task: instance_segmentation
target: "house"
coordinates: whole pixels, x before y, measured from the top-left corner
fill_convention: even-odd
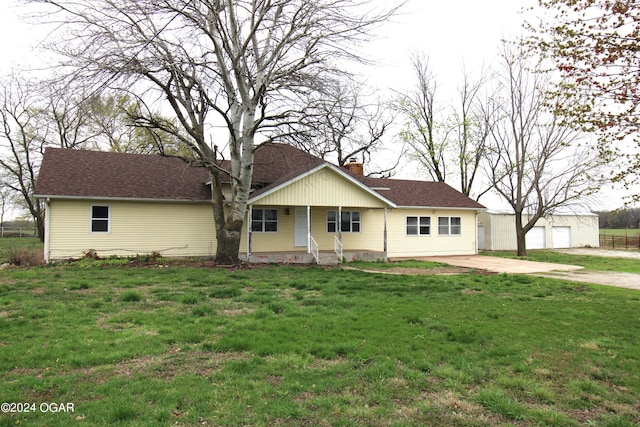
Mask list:
[[[557,214],[538,220],[535,225],[526,235],[526,249],[539,249],[589,247],[599,247],[599,222],[597,214],[566,214]],[[515,214],[493,211],[482,211],[478,217],[478,245],[480,250],[517,250],[517,245],[515,231]],[[522,221],[528,221],[526,214]]]
[[[485,208],[444,183],[409,180],[370,178],[362,175],[362,165],[355,162],[340,168],[289,145],[270,143],[259,147],[255,152],[253,190],[250,196],[241,243],[241,256],[250,261],[319,262],[323,256],[334,259],[386,259],[390,257],[414,257],[434,255],[477,254],[477,215]],[[100,256],[126,256],[156,252],[166,256],[214,256],[216,247],[209,175],[204,168],[194,166],[178,158],[170,157],[48,148],[45,152],[35,190],[36,196],[46,202],[45,259],[49,261],[80,257],[91,248]]]

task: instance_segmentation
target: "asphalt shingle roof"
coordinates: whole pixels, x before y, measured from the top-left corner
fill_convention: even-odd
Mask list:
[[[44,156],[34,194],[41,197],[102,198],[191,201],[208,201],[211,197],[208,172],[204,168],[194,166],[179,158],[159,156],[48,148]],[[357,176],[345,170],[354,180],[358,180],[398,206],[432,207],[481,209],[485,207],[443,183],[413,180],[379,179]],[[323,164],[323,160],[289,145],[272,143],[261,146],[255,152],[253,183],[259,189],[256,193],[272,188]]]

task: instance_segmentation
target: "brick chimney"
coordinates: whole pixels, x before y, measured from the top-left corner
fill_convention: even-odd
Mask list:
[[[354,158],[350,158],[349,162],[345,163],[344,167],[354,174],[361,176],[365,175],[364,174],[363,163],[359,162]]]

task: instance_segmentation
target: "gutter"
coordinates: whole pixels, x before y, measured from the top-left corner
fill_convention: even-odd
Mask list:
[[[45,199],[49,202],[51,199],[66,200],[82,200],[93,201],[98,200],[132,202],[153,202],[176,203],[181,203],[206,204],[211,203],[211,199],[172,199],[150,198],[119,197],[84,196],[49,195],[39,195],[37,194],[33,197],[40,199]]]

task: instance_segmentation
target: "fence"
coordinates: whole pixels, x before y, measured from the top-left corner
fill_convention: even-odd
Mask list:
[[[37,230],[32,227],[0,227],[0,238],[7,237],[37,237]]]
[[[640,249],[640,234],[624,235],[615,235],[599,234],[600,243],[600,247],[610,249]]]

